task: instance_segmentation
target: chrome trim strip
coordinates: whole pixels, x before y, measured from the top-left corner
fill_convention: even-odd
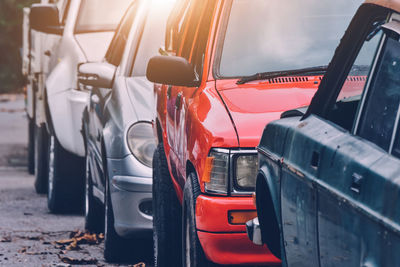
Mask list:
[[[257,148],[256,148],[259,153],[269,158],[275,162],[278,162],[276,163],[281,164],[281,158],[278,157],[269,151],[262,148],[258,146]]]

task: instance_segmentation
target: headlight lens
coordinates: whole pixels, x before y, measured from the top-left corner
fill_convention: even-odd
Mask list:
[[[219,151],[215,150],[211,150],[209,157],[213,158],[209,181],[205,183],[205,190],[210,193],[227,194],[228,190],[229,170],[229,150],[224,151],[220,150]]]
[[[156,142],[153,131],[151,122],[140,122],[130,126],[132,127],[128,130],[127,137],[127,142],[130,150],[133,155],[143,164],[149,167],[152,167],[153,154],[156,148]]]
[[[256,182],[256,178],[258,170],[258,159],[257,155],[241,155],[236,158],[235,165],[235,180],[236,186],[240,189],[253,191],[255,187]]]

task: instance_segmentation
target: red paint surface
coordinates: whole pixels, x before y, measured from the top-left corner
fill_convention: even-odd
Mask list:
[[[226,265],[231,264],[237,265],[241,264],[252,265],[265,265],[267,263],[270,265],[280,265],[280,260],[275,257],[271,254],[266,246],[256,246],[250,241],[245,233],[210,233],[198,231],[198,236],[207,258],[213,262]]]

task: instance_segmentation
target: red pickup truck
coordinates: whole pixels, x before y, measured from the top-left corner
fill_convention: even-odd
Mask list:
[[[157,117],[154,123],[159,143],[153,162],[153,216],[156,266],[208,266],[211,262],[219,264],[273,265],[280,264],[280,260],[270,253],[267,247],[256,246],[250,242],[246,235],[245,222],[257,216],[251,195],[254,190],[257,167],[257,154],[255,148],[258,144],[264,127],[269,122],[279,118],[283,111],[308,105],[317,88],[342,34],[361,0],[314,0],[289,2],[280,0],[178,0],[168,22],[165,51],[160,51],[165,55],[153,57],[148,64],[147,76],[150,81],[155,82],[155,93],[157,104]]]

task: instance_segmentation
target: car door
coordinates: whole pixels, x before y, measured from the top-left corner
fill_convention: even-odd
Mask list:
[[[185,37],[185,43],[180,54],[190,62],[194,69],[198,82],[202,81],[203,67],[203,59],[205,58],[206,48],[212,20],[216,6],[216,1],[206,0],[201,1],[196,1],[193,6],[193,13],[188,24],[187,33]],[[186,178],[186,161],[187,141],[188,137],[186,134],[187,121],[186,114],[188,114],[188,109],[190,100],[194,95],[198,87],[181,87],[177,90],[178,92],[175,104],[175,121],[174,125],[175,143],[174,150],[177,156],[177,163],[178,177],[180,177],[182,182],[184,182]]]
[[[176,125],[177,121],[176,119],[179,115],[176,111],[181,106],[183,93],[185,87],[168,85],[166,91],[166,125],[167,139],[170,150],[169,157],[173,176],[177,179],[179,184],[184,185],[184,179],[178,172],[179,160],[178,151],[178,147],[180,140],[176,140],[177,138],[176,130],[178,126]],[[177,49],[176,54],[189,60],[189,54],[192,47],[194,38],[193,37],[194,33],[193,28],[198,24],[193,19],[195,15],[195,7],[202,1],[190,0],[180,2],[180,9],[177,13],[181,15],[178,19],[174,21],[175,26],[171,26],[175,29],[176,35],[175,40],[172,41],[178,44],[173,46]]]
[[[395,211],[393,203],[398,197],[399,184],[391,180],[399,177],[399,161],[388,154],[393,148],[396,125],[398,126],[400,101],[400,49],[399,34],[387,30],[385,36],[381,30],[372,38],[367,38],[354,63],[336,102],[335,109],[332,113],[338,112],[358,99],[357,109],[352,108],[352,113],[349,117],[353,118],[351,132],[345,131],[333,126],[331,132],[336,132],[328,144],[323,156],[323,166],[321,166],[321,175],[318,186],[318,219],[320,258],[321,266],[398,266],[400,262],[400,257],[389,252],[399,247],[398,223],[393,222]],[[349,94],[351,81],[366,75],[363,90],[358,94]],[[394,27],[400,30],[400,23],[394,21],[382,27]],[[337,123],[341,116],[335,115],[333,122]],[[361,65],[365,69],[364,73],[360,73]],[[393,224],[384,223],[391,220]]]
[[[289,130],[286,138],[284,151],[282,160],[281,185],[281,207],[282,229],[283,238],[285,246],[286,258],[288,266],[318,266],[319,262],[318,251],[317,220],[317,197],[315,184],[318,177],[318,171],[320,158],[325,140],[323,135],[324,129],[318,125],[318,121],[312,119],[304,122],[299,121],[297,127]]]
[[[101,88],[93,87],[90,94],[88,113],[89,129],[88,135],[94,160],[95,168],[93,168],[94,185],[103,193],[104,187],[104,180],[103,159],[105,155],[102,155],[102,135],[104,124],[106,119],[104,109],[107,102],[111,96],[112,91],[111,88]],[[111,68],[116,68],[120,65],[126,44],[138,7],[140,1],[135,1],[134,5],[131,5],[121,22],[116,32],[105,57],[105,64],[109,64]]]

